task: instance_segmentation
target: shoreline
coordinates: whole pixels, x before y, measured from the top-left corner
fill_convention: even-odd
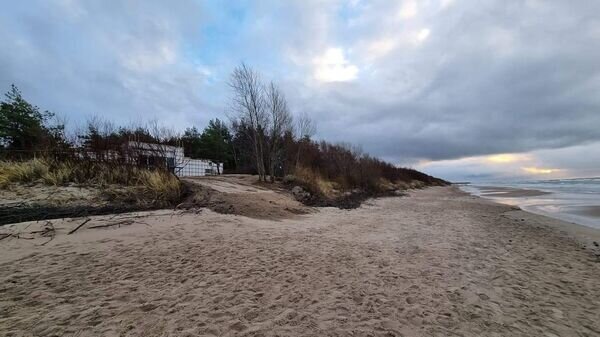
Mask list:
[[[553,191],[529,188],[499,186],[477,185],[462,185],[456,187],[469,194],[500,203],[518,207],[526,211],[536,214],[542,215],[576,225],[600,230],[600,205],[595,203],[588,195],[578,195]],[[583,197],[587,199],[580,199]]]
[[[525,209],[520,206],[501,202],[498,198],[489,198],[482,196],[473,194],[464,190],[457,186],[453,186],[458,192],[488,202],[499,205],[511,207],[516,207],[506,215],[516,220],[529,222],[534,221],[539,225],[545,226],[548,230],[554,230],[566,235],[570,238],[575,240],[585,248],[594,252],[598,251],[594,243],[595,242],[600,244],[600,229],[548,215],[541,212],[534,212],[528,209]],[[529,190],[523,193],[515,191],[515,194],[526,196],[533,195],[544,195],[550,192]],[[517,190],[514,188],[508,188],[506,189]],[[538,194],[539,191],[543,194]]]
[[[291,218],[271,220],[219,214],[204,208],[200,213],[180,211],[159,211],[94,217],[73,235],[66,234],[84,219],[53,220],[54,238],[35,236],[32,240],[8,239],[0,241],[0,277],[4,299],[0,303],[0,332],[16,335],[126,335],[131,336],[186,335],[232,336],[241,335],[393,335],[416,336],[449,335],[549,336],[594,335],[600,332],[597,314],[600,303],[600,267],[592,247],[585,251],[563,222],[467,194],[454,187],[435,187],[410,191],[408,196],[371,199],[355,210],[344,210],[328,207]],[[11,227],[34,235],[44,223],[23,223]]]

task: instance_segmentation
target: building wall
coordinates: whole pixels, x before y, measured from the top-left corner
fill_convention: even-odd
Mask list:
[[[133,155],[158,155],[163,156],[166,158],[174,158],[175,167],[174,172],[178,177],[201,176],[222,174],[223,170],[223,163],[216,163],[209,160],[193,159],[184,156],[184,151],[182,147],[171,146],[138,142],[129,142],[126,146],[135,150]]]

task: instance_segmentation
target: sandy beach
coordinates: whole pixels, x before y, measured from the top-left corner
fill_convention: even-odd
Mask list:
[[[465,194],[454,187],[437,187],[410,192],[408,196],[371,200],[356,210],[324,208],[291,217],[268,220],[216,213],[205,208],[199,212],[165,211],[93,217],[73,235],[66,235],[85,219],[52,220],[55,237],[36,235],[45,223],[24,223],[1,229],[5,233],[21,233],[21,238],[8,237],[0,241],[0,336],[472,336],[600,336],[600,266],[592,240],[600,241],[600,233]]]

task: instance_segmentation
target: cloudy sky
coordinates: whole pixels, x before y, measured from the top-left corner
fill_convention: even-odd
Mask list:
[[[295,113],[306,112],[318,122],[318,138],[360,144],[364,150],[397,164],[414,167],[450,180],[474,180],[600,176],[600,0],[512,0],[338,1],[334,0],[258,1],[33,0],[29,1],[3,1],[0,22],[0,90],[7,91],[13,82],[33,104],[66,116],[70,124],[78,124],[95,115],[121,123],[155,119],[178,130],[193,125],[203,127],[210,118],[226,116],[229,92],[226,84],[233,67],[244,61],[282,86]]]

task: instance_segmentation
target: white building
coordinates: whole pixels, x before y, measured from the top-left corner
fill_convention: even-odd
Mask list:
[[[158,164],[165,165],[176,175],[180,177],[214,175],[223,174],[223,163],[217,163],[210,160],[198,159],[192,159],[184,156],[184,151],[183,147],[165,145],[131,141],[125,144],[126,151],[130,159],[150,167]]]

